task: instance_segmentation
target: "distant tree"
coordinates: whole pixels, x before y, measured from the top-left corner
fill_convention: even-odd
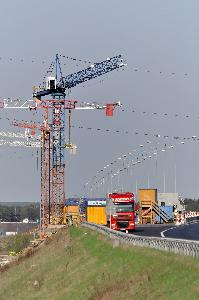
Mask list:
[[[16,253],[20,251],[29,245],[30,241],[33,237],[33,235],[28,233],[21,233],[16,235],[4,237],[1,242],[0,249],[0,251],[5,251],[7,252],[12,251],[16,252]]]
[[[186,198],[182,200],[181,204],[185,207],[185,211],[199,211],[199,199],[196,199]]]
[[[31,221],[37,221],[37,219],[39,219],[40,212],[40,208],[38,203],[32,203],[30,204],[26,204],[23,206],[12,206],[0,205],[0,219],[1,221],[14,222],[18,221],[19,222],[26,218],[27,218]]]

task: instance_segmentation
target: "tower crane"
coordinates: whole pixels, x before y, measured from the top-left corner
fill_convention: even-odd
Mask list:
[[[115,107],[120,106],[120,102],[110,102],[102,105],[95,103],[79,103],[75,100],[66,100],[66,91],[78,85],[107,73],[125,66],[121,55],[115,56],[98,63],[94,63],[90,67],[75,73],[63,76],[59,55],[56,53],[55,62],[55,74],[47,77],[45,86],[38,88],[34,88],[33,93],[33,99],[25,101],[23,105],[17,102],[10,106],[7,100],[0,101],[0,108],[33,109],[43,108],[45,112],[43,125],[37,124],[30,124],[24,123],[18,124],[14,121],[13,125],[32,130],[33,134],[36,129],[41,130],[41,203],[40,207],[41,223],[41,228],[44,235],[46,227],[50,224],[61,224],[62,220],[63,208],[65,197],[64,183],[65,161],[64,156],[65,148],[69,149],[73,146],[70,141],[71,117],[71,111],[74,109],[105,109],[107,116],[112,116]],[[69,131],[69,140],[67,145],[65,142],[65,110],[68,109]],[[52,113],[49,118],[49,109]],[[50,100],[45,98],[50,95]]]
[[[43,132],[41,151],[41,159],[42,163],[41,172],[41,225],[43,233],[49,223],[54,224],[62,224],[63,208],[65,197],[64,181],[65,165],[64,150],[65,152],[65,109],[68,109],[69,131],[69,140],[67,146],[69,148],[73,146],[70,141],[71,115],[71,111],[74,109],[106,109],[106,116],[112,116],[114,108],[120,104],[119,102],[109,103],[105,105],[91,104],[78,105],[78,101],[66,100],[66,91],[82,83],[107,73],[125,66],[121,55],[115,56],[107,59],[101,62],[92,64],[90,67],[75,73],[63,76],[59,55],[56,53],[55,62],[55,76],[48,76],[46,79],[46,86],[38,89],[34,89],[33,94],[33,100],[35,100],[37,107],[51,107],[52,109],[51,121],[49,123],[48,113],[47,109],[47,117],[50,130],[46,128]],[[53,98],[50,100],[45,100],[44,98],[49,95]]]
[[[19,147],[29,147],[34,148],[41,147],[40,138],[40,136],[32,136],[26,129],[25,134],[18,132],[12,132],[0,131],[0,146],[4,146]],[[11,139],[15,139],[18,138],[18,140],[13,140]],[[25,141],[21,140],[19,139],[25,139]]]
[[[60,55],[56,54],[55,61],[56,72],[55,77],[47,77],[46,85],[43,89],[34,91],[32,96],[40,99],[45,96],[50,95],[57,95],[65,97],[65,93],[67,89],[70,89],[84,82],[100,76],[114,70],[126,66],[123,62],[122,55],[118,55],[107,59],[101,62],[92,64],[91,66],[85,69],[75,73],[63,76],[60,62],[59,56]]]
[[[57,194],[60,198],[60,194],[53,193],[57,187],[55,184],[55,175],[53,172],[57,171],[56,169],[60,168],[60,165],[57,166],[53,165],[52,158],[53,141],[51,134],[53,128],[52,124],[49,124],[48,114],[48,110],[54,108],[54,104],[58,101],[53,99],[49,100],[41,100],[39,106],[36,106],[36,110],[41,108],[45,110],[44,120],[43,124],[41,123],[19,121],[15,120],[11,123],[14,126],[22,128],[30,131],[31,137],[35,137],[35,131],[37,130],[41,131],[41,141],[40,145],[41,149],[41,215],[41,226],[43,235],[48,224],[56,223],[58,219],[62,217],[62,210],[63,204],[55,202],[57,199],[60,200],[57,196]],[[70,111],[73,109],[82,110],[88,109],[89,110],[98,109],[109,110],[111,105],[112,109],[121,104],[118,102],[114,102],[110,104],[88,103],[80,103],[76,100],[68,100],[62,99],[63,109],[66,109]],[[71,151],[72,153],[76,151],[76,146],[70,143],[70,129],[69,131],[69,143],[63,146]],[[61,185],[60,189],[63,188],[64,190],[64,174],[60,175],[58,184]],[[105,113],[109,116],[109,111]],[[34,109],[34,107],[32,106],[29,108]],[[57,140],[59,143],[59,136]],[[54,125],[59,125],[59,123]],[[30,144],[33,145],[33,142]]]

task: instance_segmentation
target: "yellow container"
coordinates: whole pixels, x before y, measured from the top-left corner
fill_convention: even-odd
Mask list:
[[[64,206],[64,213],[71,214],[79,214],[80,210],[79,206]]]
[[[139,202],[141,205],[142,206],[152,205],[152,203],[157,203],[157,189],[139,189]]]
[[[107,225],[106,208],[107,207],[89,206],[87,208],[87,212],[86,216],[87,218],[87,222],[90,222],[102,225]]]

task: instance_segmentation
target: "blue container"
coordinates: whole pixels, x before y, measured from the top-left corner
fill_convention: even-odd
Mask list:
[[[173,206],[159,206],[159,208],[167,214],[170,220],[173,220]],[[163,223],[163,219],[161,218],[159,217],[161,216],[156,215],[156,222],[159,223]]]
[[[95,197],[90,198],[84,197],[86,198],[69,198],[65,199],[65,206],[80,206],[80,212],[81,214],[85,214],[86,213],[86,209],[88,205],[89,202],[92,201],[96,201],[97,204],[97,201],[99,206],[100,201],[101,203],[107,200],[105,199],[107,198],[93,198]]]
[[[82,198],[84,199],[81,199],[85,201],[87,206],[106,206],[107,199],[105,198],[96,198],[92,197],[94,198]]]
[[[88,202],[89,201],[106,201],[106,198],[101,198],[89,197],[91,198],[84,197],[86,198],[81,198],[84,200]]]
[[[74,206],[79,205],[80,199],[78,198],[69,198],[65,200],[65,206],[69,205],[70,206]]]

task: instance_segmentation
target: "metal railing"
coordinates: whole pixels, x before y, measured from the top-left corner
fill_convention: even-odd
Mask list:
[[[139,236],[131,234],[128,234],[121,232],[113,230],[105,226],[99,225],[92,223],[84,222],[83,221],[82,226],[90,228],[96,230],[96,231],[108,236],[110,239],[117,240],[121,243],[135,246],[152,248],[165,251],[172,252],[179,254],[181,254],[195,257],[199,257],[199,241],[187,240],[168,238],[164,238],[144,236]]]

